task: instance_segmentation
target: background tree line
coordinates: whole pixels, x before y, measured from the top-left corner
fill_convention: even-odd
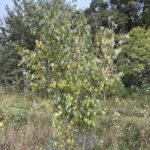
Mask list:
[[[102,53],[98,49],[96,45],[96,39],[98,33],[101,29],[101,27],[108,28],[114,28],[115,38],[115,46],[116,48],[119,41],[117,40],[125,35],[129,35],[129,38],[124,40],[121,46],[122,50],[117,57],[113,60],[113,64],[117,66],[117,72],[123,72],[122,80],[123,84],[127,87],[131,87],[132,85],[139,88],[144,88],[148,89],[150,80],[149,78],[150,68],[149,64],[150,52],[150,33],[149,29],[150,21],[150,2],[147,0],[111,0],[107,1],[99,0],[92,0],[90,7],[83,11],[76,11],[76,14],[84,14],[87,19],[87,24],[89,24],[91,28],[91,34],[92,42],[91,46],[94,52],[98,50],[101,56]],[[22,59],[18,52],[14,47],[14,43],[18,43],[22,46],[25,47],[31,51],[35,51],[36,43],[35,41],[40,39],[41,34],[41,30],[47,22],[43,9],[47,10],[46,5],[49,1],[38,2],[42,5],[39,7],[35,1],[13,0],[14,4],[14,9],[6,8],[7,12],[7,16],[1,20],[0,31],[0,65],[1,63],[0,72],[0,82],[2,86],[6,87],[14,85],[17,89],[22,91],[27,86],[23,74],[27,68],[24,66],[19,66],[20,60]],[[43,22],[43,18],[46,20],[45,24],[39,22]]]

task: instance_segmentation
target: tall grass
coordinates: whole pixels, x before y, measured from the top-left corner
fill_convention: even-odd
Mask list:
[[[149,150],[150,148],[150,97],[146,96],[134,94],[124,98],[119,99],[117,98],[113,98],[109,100],[99,102],[99,105],[97,106],[98,116],[97,116],[95,129],[86,135],[84,139],[85,145],[85,150]],[[51,115],[49,112],[49,106],[48,102],[41,99],[31,95],[18,94],[12,93],[2,93],[0,96],[0,124],[1,122],[0,131],[0,150],[47,150],[51,149],[54,144],[55,139],[51,136],[51,132],[56,129],[52,128],[50,119]],[[83,144],[82,141],[83,137],[82,133],[78,133],[77,138],[78,143],[78,147],[71,148],[75,150],[81,149]]]

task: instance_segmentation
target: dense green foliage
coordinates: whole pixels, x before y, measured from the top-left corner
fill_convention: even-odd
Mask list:
[[[42,41],[41,38],[47,38],[47,42],[49,37],[46,37],[51,33],[47,32],[49,26],[46,19],[50,18],[51,14],[47,14],[49,10],[45,11],[49,5],[49,1],[39,1],[35,2],[30,0],[27,1],[23,0],[14,0],[14,10],[7,8],[8,15],[5,17],[0,26],[1,31],[0,34],[0,62],[1,66],[0,83],[4,86],[14,85],[19,90],[27,89],[26,88],[31,80],[33,81],[33,79],[28,80],[23,77],[23,73],[28,69],[24,66],[18,66],[21,59],[14,47],[14,43],[20,46],[30,50],[31,51],[35,50],[36,41]],[[87,53],[96,52],[98,48],[97,48],[95,43],[96,39],[95,38],[97,34],[101,30],[101,26],[108,27],[115,27],[114,31],[126,33],[136,26],[139,26],[149,28],[149,13],[150,6],[148,0],[142,0],[138,1],[134,0],[130,1],[118,1],[112,0],[108,3],[107,1],[97,0],[93,0],[89,8],[85,11],[87,18],[87,22],[91,27],[91,31],[89,31],[92,37],[92,43],[87,42],[90,47]],[[125,76],[123,79],[123,82],[129,82],[139,87],[139,83],[135,84],[134,77],[129,76],[124,70],[120,70],[119,66],[119,72],[124,72]],[[143,75],[136,79],[146,82],[144,78],[148,75],[148,69]],[[50,83],[50,78],[48,79],[51,67],[47,67],[47,85],[43,86],[48,86],[49,81]],[[76,15],[83,16],[83,12],[76,12]],[[146,48],[141,49],[138,50],[145,54],[141,56],[144,57],[148,54],[141,51]],[[128,48],[124,48],[123,53],[131,55],[126,52]],[[54,54],[58,57],[62,57],[57,54],[56,50]],[[141,64],[145,65],[145,61],[148,62],[148,58]],[[74,19],[75,24],[78,24],[77,20]],[[39,86],[41,89],[47,87]],[[131,43],[130,49],[132,49],[132,44],[135,43]],[[73,9],[68,4],[69,9]],[[135,64],[140,65],[139,61]],[[145,45],[144,41],[139,41],[141,42]],[[53,59],[57,60],[54,55]],[[129,47],[128,43],[126,43],[127,47]],[[49,65],[46,61],[45,65]],[[77,42],[78,39],[73,39]],[[124,56],[127,57],[130,59],[130,56]],[[47,36],[43,33],[46,32]],[[72,16],[74,18],[78,16],[73,16]],[[52,32],[57,32],[56,30]],[[47,24],[47,27],[44,25]],[[43,37],[40,35],[43,34]],[[66,36],[70,33],[66,34]],[[124,60],[121,61],[124,62]]]
[[[142,88],[142,89],[147,88],[146,91],[149,92],[150,79],[149,75],[150,71],[150,66],[149,62],[150,58],[150,30],[146,30],[141,28],[134,28],[134,29],[130,31],[129,36],[126,40],[122,53],[121,52],[118,58],[118,63],[117,61],[120,71],[121,69],[124,73],[124,79],[125,85],[129,87],[130,86],[134,85],[134,86]]]

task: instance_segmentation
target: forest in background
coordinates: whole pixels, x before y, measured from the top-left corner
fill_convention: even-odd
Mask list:
[[[29,149],[40,150],[53,150],[57,149],[72,150],[98,150],[102,149],[119,150],[145,150],[150,148],[150,64],[150,0],[92,0],[89,8],[82,10],[76,10],[76,0],[69,4],[64,0],[13,0],[14,4],[13,10],[6,6],[7,16],[0,21],[0,89],[0,150],[25,150]]]

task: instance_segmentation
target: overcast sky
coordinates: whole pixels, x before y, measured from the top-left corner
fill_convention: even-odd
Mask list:
[[[0,18],[1,18],[6,15],[6,13],[5,9],[6,3],[9,7],[13,7],[13,5],[12,0],[0,0]],[[77,4],[78,8],[84,8],[88,7],[91,1],[92,0],[77,0]]]

